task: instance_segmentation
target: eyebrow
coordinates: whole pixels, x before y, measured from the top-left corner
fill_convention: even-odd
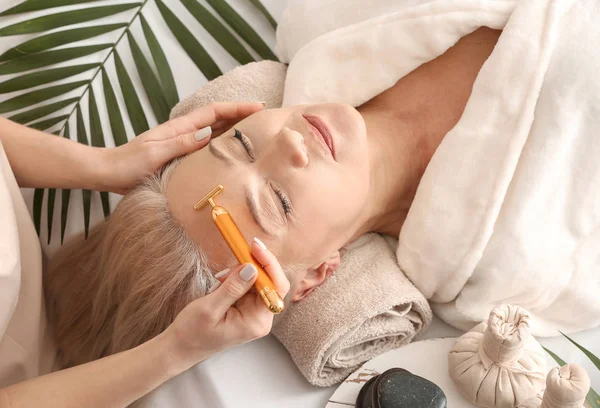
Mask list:
[[[275,235],[274,231],[266,225],[261,216],[257,203],[258,201],[256,196],[250,188],[251,187],[245,186],[245,198],[246,204],[249,210],[252,217],[256,223],[264,233],[271,237]],[[210,152],[217,158],[224,162],[230,166],[234,164],[234,160],[229,156],[224,153],[219,147],[217,147],[211,142],[208,147]]]
[[[268,228],[266,223],[263,222],[263,218],[261,215],[257,205],[257,200],[255,195],[251,189],[247,185],[245,191],[245,195],[246,203],[253,218],[257,224],[258,224],[262,231],[270,237],[276,235],[272,228]]]
[[[215,146],[213,142],[211,141],[208,146],[210,152],[217,158],[223,161],[229,166],[233,165],[234,161],[231,157],[223,152],[220,148]]]

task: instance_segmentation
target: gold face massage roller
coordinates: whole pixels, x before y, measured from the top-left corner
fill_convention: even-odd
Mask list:
[[[251,249],[228,211],[223,207],[216,205],[213,198],[225,188],[221,185],[218,185],[193,206],[195,210],[200,210],[208,204],[212,206],[212,217],[215,224],[236,258],[241,264],[250,263],[256,267],[258,274],[257,280],[253,283],[256,290],[269,310],[276,315],[284,309],[284,303],[267,273],[251,254]]]

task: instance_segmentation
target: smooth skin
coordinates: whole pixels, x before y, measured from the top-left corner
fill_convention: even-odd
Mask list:
[[[222,278],[222,284],[210,294],[192,302],[181,311],[173,323],[161,334],[136,348],[85,364],[19,383],[0,390],[0,408],[41,407],[125,407],[166,381],[216,353],[264,336],[270,332],[274,315],[269,312],[258,295],[250,291],[256,278],[256,273],[242,273],[245,265],[236,265]],[[205,146],[210,138],[198,141],[194,137],[195,132],[207,126],[212,126],[214,137],[239,120],[262,109],[262,105],[254,103],[220,103],[205,106],[183,117],[169,121],[147,132],[122,147],[107,149],[92,148],[21,126],[5,119],[0,119],[0,138],[20,187],[84,188],[118,192],[125,192],[139,181],[173,158],[195,151]],[[290,285],[273,253],[253,242],[252,254],[262,264],[283,297],[288,293]]]

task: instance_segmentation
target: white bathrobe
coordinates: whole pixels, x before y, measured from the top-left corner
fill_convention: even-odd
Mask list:
[[[277,52],[289,65],[283,105],[337,101],[357,106],[388,88],[419,65],[438,57],[465,35],[482,26],[503,30],[496,47],[480,71],[462,117],[439,146],[426,170],[400,235],[397,257],[403,271],[431,302],[436,314],[449,323],[464,330],[485,319],[493,307],[504,302],[523,306],[533,314],[533,333],[540,336],[557,335],[557,329],[569,332],[600,326],[600,53],[600,3],[596,0],[370,0],[291,0],[278,29]]]

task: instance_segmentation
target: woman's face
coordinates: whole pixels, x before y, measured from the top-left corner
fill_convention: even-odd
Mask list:
[[[209,206],[195,212],[193,205],[218,184],[222,184],[224,189],[214,201],[227,209],[249,242],[255,237],[261,239],[277,256],[283,266],[304,269],[315,267],[324,262],[351,238],[363,219],[361,215],[367,199],[369,184],[368,154],[365,125],[360,114],[351,106],[339,104],[322,104],[290,107],[259,112],[238,123],[233,129],[211,141],[209,146],[187,157],[175,170],[169,182],[168,199],[171,210],[193,240],[207,253],[209,260],[215,268],[229,267],[236,262],[213,222]]]

